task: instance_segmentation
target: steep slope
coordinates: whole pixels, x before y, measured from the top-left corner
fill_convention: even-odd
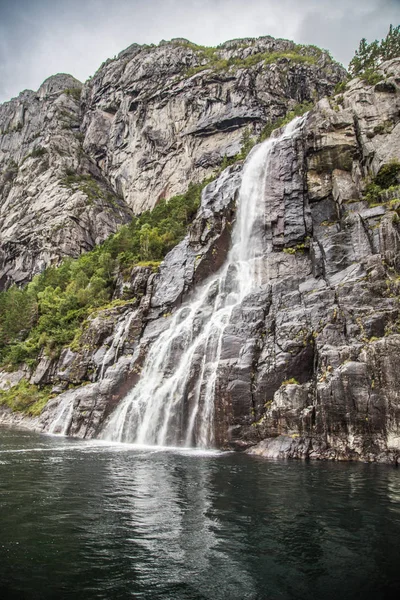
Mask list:
[[[116,195],[93,160],[84,153],[82,147],[80,97],[82,85],[70,75],[57,75],[45,81],[37,92],[25,91],[17,98],[0,106],[0,289],[6,287],[10,282],[25,283],[46,266],[56,263],[64,256],[74,257],[98,244],[131,218],[131,212],[122,199]]]
[[[213,172],[225,156],[232,157],[240,150],[244,129],[256,135],[265,123],[283,115],[296,104],[306,101],[314,101],[331,92],[334,85],[345,78],[345,71],[324,52],[315,47],[299,46],[289,41],[263,37],[255,40],[251,38],[227,42],[215,49],[199,47],[185,40],[175,40],[148,47],[133,45],[115,59],[106,62],[84,88],[83,97],[85,112],[83,127],[85,134],[84,149],[94,157],[105,174],[135,212],[154,206],[158,199],[183,192],[187,181],[200,181]]]
[[[162,43],[158,46],[131,46],[115,59],[107,61],[84,86],[68,74],[50,77],[37,92],[25,91],[17,98],[0,106],[0,290],[14,282],[25,283],[49,264],[56,264],[65,256],[75,257],[98,244],[130,219],[131,215],[153,207],[160,198],[168,198],[187,189],[189,182],[202,180],[215,171],[225,156],[233,156],[241,149],[244,131],[257,134],[265,123],[283,115],[297,103],[317,99],[332,91],[334,85],[345,77],[345,71],[318,48],[298,46],[291,42],[266,37],[229,42],[216,49],[201,48],[183,40]]]
[[[219,447],[249,448],[265,456],[398,461],[400,456],[400,383],[398,367],[400,356],[400,229],[400,59],[382,64],[376,85],[355,78],[343,93],[320,101],[294,136],[285,138],[274,148],[264,192],[260,197],[263,220],[263,257],[262,286],[243,299],[224,332],[215,385],[215,441]],[[228,253],[242,174],[241,162],[225,170],[218,179],[205,188],[200,209],[187,238],[168,254],[157,275],[148,268],[134,267],[127,284],[134,299],[99,312],[89,319],[78,343],[55,359],[44,355],[33,373],[26,367],[13,374],[2,374],[3,388],[29,377],[31,384],[51,385],[54,394],[66,390],[48,403],[38,420],[28,422],[39,429],[87,437],[99,435],[106,417],[137,381],[152,343],[171,325],[178,306],[191,301],[191,293],[222,266]],[[188,341],[178,340],[168,359],[171,370],[177,365]],[[196,362],[183,398],[189,403],[197,378]],[[207,311],[196,322],[196,329],[207,320]],[[19,420],[6,411],[2,420]]]

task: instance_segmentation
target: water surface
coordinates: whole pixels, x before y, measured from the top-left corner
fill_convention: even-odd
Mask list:
[[[236,600],[307,600],[386,599],[400,598],[400,470],[383,465],[285,462],[269,462],[245,455],[139,449],[127,446],[75,440],[0,429],[0,598],[7,600],[55,599]]]

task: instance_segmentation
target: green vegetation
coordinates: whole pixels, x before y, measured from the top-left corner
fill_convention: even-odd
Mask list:
[[[57,356],[63,346],[69,345],[80,332],[83,321],[94,311],[108,306],[112,298],[117,277],[121,274],[127,276],[135,265],[148,266],[154,270],[167,253],[185,236],[187,229],[199,206],[202,188],[210,181],[206,181],[201,184],[190,185],[186,193],[161,202],[151,211],[147,211],[136,217],[100,246],[76,259],[67,259],[58,267],[49,267],[22,290],[14,286],[0,294],[0,364],[12,368],[24,362],[31,366],[35,366],[39,353],[43,350],[47,355]],[[69,181],[73,186],[77,183],[75,179]]]
[[[67,171],[66,175],[61,181],[61,185],[69,188],[72,190],[79,190],[86,194],[89,204],[91,204],[97,199],[102,199],[115,206],[116,204],[116,198],[114,194],[101,187],[94,177],[88,174],[77,174],[72,171]]]
[[[372,86],[373,86],[380,82],[384,79],[382,74],[381,74],[377,72],[372,69],[368,69],[361,74],[360,73],[360,78],[368,84]]]
[[[309,244],[310,246],[309,238],[306,238],[305,242],[295,245],[297,246],[289,247],[285,247],[282,252],[293,255],[294,254],[299,253],[303,254],[306,250],[309,250]]]
[[[393,129],[394,125],[391,120],[387,120],[375,126],[372,132],[367,132],[367,137],[370,138],[374,137],[375,135],[379,135],[389,133],[391,133],[392,129]]]
[[[287,380],[283,381],[281,385],[283,386],[290,385],[299,385],[299,383],[296,378],[293,377]]]
[[[47,152],[46,148],[42,147],[35,147],[31,152],[29,156],[33,158],[36,158],[44,156]]]
[[[252,54],[244,58],[238,57],[231,57],[227,59],[221,58],[219,47],[209,47],[197,45],[190,42],[178,41],[177,44],[182,45],[191,49],[197,54],[199,59],[203,64],[198,65],[187,70],[185,75],[189,77],[197,73],[211,68],[214,72],[225,71],[232,69],[247,68],[252,67],[261,63],[265,65],[279,62],[283,60],[289,61],[296,63],[316,64],[323,52],[330,54],[314,46],[300,45],[294,45],[291,49],[281,52],[260,52]],[[244,45],[238,43],[238,49]]]
[[[394,27],[390,25],[389,31],[386,37],[379,42],[376,40],[368,44],[364,37],[360,42],[359,47],[349,65],[349,70],[352,76],[360,76],[372,85],[377,83],[382,79],[375,71],[383,61],[398,57],[400,56],[400,26]]]
[[[341,81],[335,85],[334,91],[334,95],[339,94],[343,94],[347,89],[348,82],[346,81]]]
[[[62,91],[67,95],[72,97],[77,101],[79,101],[81,97],[81,88],[67,88]]]
[[[394,160],[381,167],[375,179],[375,183],[383,189],[387,189],[392,186],[399,184],[400,180],[400,163],[396,160]]]
[[[22,164],[29,158],[39,158],[44,156],[48,153],[47,149],[41,146],[37,146],[28,154],[22,159],[21,164]]]
[[[37,386],[29,384],[26,379],[22,379],[18,384],[7,390],[0,390],[0,404],[6,405],[14,411],[23,412],[31,416],[36,416],[40,414],[46,404],[55,395],[50,393],[50,387],[46,387],[39,389]]]
[[[382,166],[374,180],[367,185],[365,196],[370,206],[382,204],[381,198],[383,192],[397,191],[400,184],[400,163],[396,160],[394,160]]]
[[[260,136],[259,141],[262,141],[270,137],[270,136],[274,130],[288,124],[291,121],[297,116],[301,116],[313,108],[314,104],[311,102],[306,102],[306,101],[298,104],[284,116],[266,124],[262,130]]]

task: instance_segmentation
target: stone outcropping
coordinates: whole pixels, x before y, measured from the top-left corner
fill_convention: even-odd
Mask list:
[[[159,198],[167,198],[182,192],[185,182],[201,180],[213,173],[224,157],[232,157],[240,150],[244,128],[258,134],[264,124],[281,116],[298,103],[314,100],[330,93],[334,84],[344,79],[344,70],[325,53],[312,48],[304,48],[296,57],[297,47],[293,42],[264,37],[257,40],[245,39],[226,43],[210,54],[184,40],[177,40],[154,47],[132,46],[123,52],[114,60],[107,61],[85,87],[82,96],[84,111],[85,150],[93,156],[105,174],[135,212],[154,206]]]
[[[0,106],[0,290],[13,282],[20,284],[25,283],[50,264],[56,264],[65,256],[75,257],[99,244],[122,224],[130,220],[133,214],[123,200],[116,194],[95,163],[82,149],[80,96],[82,85],[70,75],[57,75],[46,80],[37,92],[25,91],[18,98]]]
[[[400,261],[400,188],[393,187],[371,206],[365,199],[366,184],[394,159],[400,159],[400,60],[393,60],[381,66],[382,81],[373,86],[357,78],[349,83],[344,94],[322,99],[306,117],[299,134],[276,145],[264,198],[264,270],[261,289],[247,296],[235,310],[224,335],[216,385],[216,439],[219,447],[248,449],[251,453],[267,457],[347,459],[398,462],[400,455]],[[53,385],[56,396],[32,425],[44,431],[61,432],[88,438],[98,434],[105,419],[128,389],[135,384],[150,344],[168,325],[172,312],[193,293],[196,287],[223,264],[229,245],[242,169],[240,162],[224,171],[203,193],[202,205],[186,239],[170,252],[156,275],[150,269],[136,268],[131,275],[132,295],[135,299],[98,313],[89,321],[77,345],[52,361],[44,357],[35,372],[29,374],[32,383]]]
[[[74,257],[93,248],[130,219],[133,214],[154,207],[158,200],[187,190],[189,182],[201,181],[215,171],[225,156],[233,156],[241,149],[244,130],[257,134],[266,122],[283,115],[297,103],[313,100],[331,92],[335,84],[344,78],[346,72],[323,52],[312,48],[299,49],[291,42],[266,37],[228,42],[210,53],[184,40],[165,42],[157,46],[132,45],[115,59],[106,61],[85,86],[69,75],[57,75],[46,80],[37,92],[24,91],[15,99],[0,105],[0,290],[12,283],[23,284],[50,264],[56,264],[65,256]]]

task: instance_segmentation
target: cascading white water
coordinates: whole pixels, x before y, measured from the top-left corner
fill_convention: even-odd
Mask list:
[[[268,181],[269,159],[274,148],[282,139],[291,137],[302,121],[296,118],[285,129],[280,137],[268,140],[255,148],[245,163],[240,191],[237,218],[233,233],[232,247],[222,269],[202,286],[193,300],[182,306],[175,314],[170,325],[151,346],[142,369],[140,380],[119,405],[106,424],[101,435],[102,439],[152,445],[193,446],[207,448],[212,447],[214,442],[214,398],[224,329],[230,321],[232,312],[248,294],[260,287],[263,260],[264,206],[265,187]]]
[[[115,363],[126,340],[132,320],[137,315],[137,311],[134,311],[127,316],[123,317],[118,326],[111,345],[108,349],[103,358],[100,370],[100,379],[103,379],[107,370],[110,365]]]
[[[73,398],[66,396],[64,400],[60,404],[56,416],[50,426],[48,432],[51,434],[67,435],[73,417],[74,403],[75,405]]]

